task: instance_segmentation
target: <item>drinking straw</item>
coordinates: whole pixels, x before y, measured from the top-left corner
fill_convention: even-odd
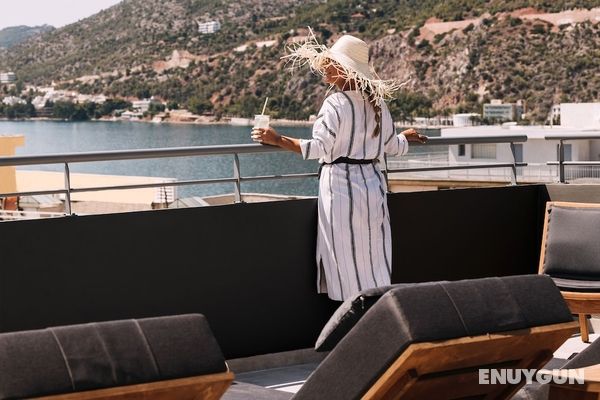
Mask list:
[[[262,110],[261,115],[264,115],[268,101],[269,98],[267,96]]]

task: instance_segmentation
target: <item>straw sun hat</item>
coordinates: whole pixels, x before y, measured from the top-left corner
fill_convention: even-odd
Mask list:
[[[384,80],[380,79],[369,64],[369,51],[367,43],[351,35],[345,35],[339,38],[331,48],[321,44],[317,40],[312,30],[309,27],[309,36],[303,44],[295,43],[288,47],[289,54],[282,57],[289,64],[292,71],[302,67],[308,65],[313,72],[324,76],[327,68],[333,63],[340,70],[347,81],[355,81],[356,89],[362,92],[369,93],[378,106],[386,100],[393,97],[393,93],[408,82],[401,83],[396,80]]]

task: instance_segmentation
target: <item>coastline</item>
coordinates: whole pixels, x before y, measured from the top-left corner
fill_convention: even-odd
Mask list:
[[[34,117],[30,118],[18,118],[12,119],[4,118],[0,118],[0,122],[26,122],[30,121],[59,122],[126,122],[143,123],[164,124],[187,125],[200,125],[204,126],[209,125],[219,125],[242,126],[252,127],[252,123],[246,124],[241,124],[231,123],[231,121],[223,120],[218,121],[212,118],[200,117],[194,120],[189,120],[169,119],[158,122],[150,119],[122,119],[108,118],[92,119],[80,121],[73,121],[69,120],[45,117]],[[271,126],[305,127],[309,127],[313,125],[314,122],[302,120],[274,119],[276,120],[271,120]]]
[[[126,119],[108,118],[92,119],[81,121],[74,121],[45,117],[21,118],[16,119],[0,118],[0,122],[24,122],[29,121],[60,122],[122,122],[143,123],[162,124],[185,125],[193,125],[208,126],[212,125],[223,126],[238,126],[253,127],[252,119],[248,118],[229,117],[218,121],[212,118],[204,116],[200,116],[193,120],[179,119],[176,118],[158,121],[150,119]],[[302,120],[274,119],[270,121],[270,125],[274,127],[312,127],[313,121]],[[450,126],[442,126],[434,125],[430,126],[396,121],[394,125],[398,128],[432,129],[437,130],[444,128],[448,128]],[[248,123],[232,123],[233,119],[246,120]]]

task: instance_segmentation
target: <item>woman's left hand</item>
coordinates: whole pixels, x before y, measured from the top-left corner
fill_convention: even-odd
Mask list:
[[[253,141],[265,144],[278,146],[281,140],[281,136],[272,128],[270,127],[265,129],[263,128],[255,128],[252,130],[251,137]]]
[[[412,128],[406,130],[401,132],[406,138],[409,142],[414,142],[425,143],[428,139],[427,135],[422,135],[421,133],[416,130]]]

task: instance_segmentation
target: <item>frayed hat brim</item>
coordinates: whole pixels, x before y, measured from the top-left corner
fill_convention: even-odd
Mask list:
[[[316,38],[309,26],[309,35],[304,43],[295,43],[287,47],[288,54],[282,57],[288,67],[292,72],[305,66],[308,65],[312,72],[324,76],[326,68],[333,63],[339,69],[341,69],[346,81],[352,81],[356,84],[356,89],[370,95],[376,104],[380,105],[385,101],[392,98],[395,92],[408,82],[401,82],[392,79],[388,80],[380,79],[368,64],[360,64],[344,54],[333,51],[326,46],[319,43]]]

